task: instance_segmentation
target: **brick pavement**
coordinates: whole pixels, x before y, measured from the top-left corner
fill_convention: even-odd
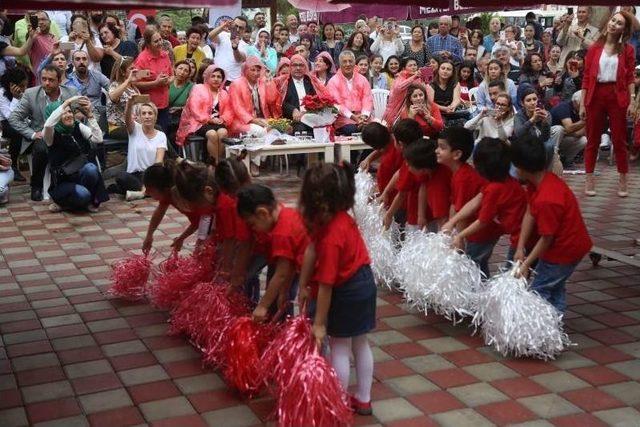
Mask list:
[[[51,214],[46,205],[27,202],[26,187],[15,187],[11,205],[0,209],[0,426],[7,427],[31,424],[39,426],[119,426],[138,425],[167,426],[251,426],[266,423],[274,402],[265,397],[245,402],[227,388],[217,373],[201,368],[199,356],[184,339],[165,336],[167,314],[142,303],[130,303],[106,297],[108,264],[141,245],[153,204],[148,201],[130,203],[111,201],[97,214]],[[580,265],[568,287],[567,329],[576,346],[553,362],[504,359],[472,335],[467,323],[455,326],[433,313],[426,316],[406,308],[398,294],[380,292],[377,330],[371,334],[375,357],[374,416],[357,418],[357,425],[414,426],[473,426],[518,424],[532,426],[559,426],[640,425],[640,276],[637,269],[604,259],[596,270],[587,260]],[[597,244],[633,253],[632,239],[640,236],[638,174],[632,176],[631,195],[626,201],[613,196],[615,179],[610,170],[600,178],[600,197],[580,201]],[[154,245],[165,253],[172,238],[185,226],[185,219],[172,210],[157,232]],[[278,188],[277,192],[287,203],[294,201],[299,180],[275,175],[260,179]],[[578,188],[582,177],[567,177]]]

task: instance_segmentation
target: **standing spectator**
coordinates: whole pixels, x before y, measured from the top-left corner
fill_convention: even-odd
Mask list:
[[[542,50],[544,61],[548,61],[550,57],[550,52],[552,48],[554,45],[554,41],[552,37],[551,31],[544,30],[541,41],[543,46]]]
[[[99,34],[98,30],[98,26],[103,22],[104,18],[104,12],[101,10],[91,10],[88,14],[90,29],[92,35],[97,38]]]
[[[564,48],[560,60],[561,64],[564,64],[568,52],[589,48],[599,37],[599,32],[597,28],[589,23],[591,12],[591,6],[582,6],[577,8],[577,22],[572,25],[573,15],[566,16],[562,29],[557,37],[557,44]]]
[[[100,63],[102,74],[108,77],[111,76],[114,65],[121,62],[124,57],[136,58],[138,54],[137,46],[134,42],[121,40],[121,34],[119,29],[112,24],[108,23],[103,23],[98,28],[103,47],[104,55]]]
[[[173,48],[171,42],[167,40],[161,38],[161,50],[166,52],[172,64],[174,61],[174,57]],[[138,40],[138,49],[140,52],[144,50],[146,46],[145,38],[143,37]],[[146,29],[152,30],[159,31],[157,26],[148,22],[145,28]],[[184,36],[184,43],[181,42],[181,44],[185,44],[187,42],[186,37],[186,33]],[[181,36],[178,36],[179,41]]]
[[[487,52],[492,52],[494,44],[500,40],[500,33],[502,24],[499,17],[493,17],[490,21],[489,27],[490,31],[490,34],[486,35],[483,40],[483,46]]]
[[[80,49],[72,53],[73,70],[68,77],[69,79],[67,85],[76,89],[80,95],[87,97],[91,102],[96,116],[99,116],[102,99],[102,89],[107,90],[110,83],[109,79],[97,70],[91,70],[88,68],[89,58],[88,54]]]
[[[629,43],[634,47],[635,51],[636,59],[636,63],[640,63],[640,26],[634,24],[634,29],[630,38]],[[635,6],[621,6],[620,9],[621,11],[625,11],[632,15],[633,17],[637,19]]]
[[[291,44],[289,41],[289,30],[286,28],[282,28],[279,33],[278,37],[273,41],[273,46],[280,59],[282,58],[291,46]]]
[[[120,63],[112,69],[111,80],[109,87],[107,101],[107,118],[109,129],[109,136],[114,139],[122,140],[127,139],[127,134],[125,120],[125,108],[129,99],[140,93],[135,84],[137,77],[133,69],[133,58],[128,57],[123,59]]]
[[[259,58],[271,74],[274,75],[278,64],[278,59],[276,50],[270,46],[270,34],[268,30],[264,29],[258,32],[254,45],[248,47],[246,51],[247,56],[254,56]]]
[[[437,35],[430,37],[427,41],[428,50],[433,54],[443,58],[450,59],[455,63],[461,62],[463,57],[461,45],[457,38],[449,34],[452,22],[451,17],[447,15],[445,15],[439,18],[438,25],[439,32]]]
[[[585,151],[585,166],[586,172],[585,195],[595,196],[595,184],[594,171],[603,129],[608,118],[619,177],[618,197],[628,197],[627,184],[628,163],[627,154],[627,116],[631,116],[634,107],[630,101],[634,88],[634,78],[635,56],[634,48],[628,43],[633,27],[635,18],[626,12],[618,12],[611,16],[597,42],[589,48],[585,62],[584,76],[582,81],[583,97],[580,109],[580,118],[586,121],[587,144]]]
[[[258,34],[261,30],[266,29],[266,15],[262,12],[258,12],[254,15],[253,22],[253,30],[251,34],[251,39],[253,43],[256,43],[257,41]]]
[[[339,27],[335,29],[335,39],[338,43],[339,42],[343,43],[345,36],[344,30],[341,28]]]
[[[55,66],[49,65],[42,70],[40,75],[41,85],[26,89],[18,104],[9,117],[9,123],[11,127],[22,135],[28,141],[32,141],[32,158],[31,197],[32,201],[42,201],[42,195],[44,174],[47,164],[47,146],[43,140],[42,131],[45,120],[45,107],[55,101],[64,101],[77,93],[75,89],[60,85],[61,73]]]
[[[71,51],[82,50],[88,54],[89,60],[88,67],[92,70],[99,70],[99,65],[104,55],[102,44],[97,34],[93,35],[90,30],[88,22],[84,15],[76,15],[71,16],[71,31],[68,36],[60,38],[60,42],[74,42],[75,48]]]
[[[69,63],[68,62],[67,56],[69,52],[64,52],[59,49],[59,41],[54,46],[54,48],[50,55],[44,58],[40,65],[39,69],[37,71],[37,78],[38,82],[42,70],[45,66],[49,65],[53,65],[61,71],[61,85],[67,85],[68,83],[67,71]]]
[[[582,89],[574,93],[571,100],[561,102],[550,110],[552,121],[552,126],[562,126],[563,132],[559,144],[559,152],[565,168],[573,166],[575,160],[583,151],[587,143],[586,130],[584,121],[580,119],[579,112],[580,106],[582,99]]]
[[[246,30],[248,24],[246,18],[242,16],[238,16],[232,21],[226,21],[213,30],[209,34],[209,38],[213,43],[215,50],[214,62],[224,70],[228,82],[232,82],[240,78],[242,74],[241,69],[244,61],[247,59],[246,54],[247,44],[240,39]]]
[[[483,57],[486,51],[483,43],[483,39],[484,39],[482,31],[478,29],[471,31],[469,38],[469,44],[465,52],[465,60],[467,55],[466,51],[470,48],[475,48],[477,53],[476,58],[473,59],[474,62],[478,58]]]
[[[358,131],[369,121],[371,113],[373,109],[373,100],[370,86],[367,79],[355,71],[355,57],[352,51],[345,50],[340,55],[340,68],[336,74],[329,82],[327,86],[328,91],[336,100],[336,105],[339,111],[337,120],[334,124],[337,134],[346,135],[350,135]]]
[[[544,54],[544,46],[541,41],[535,39],[535,25],[532,23],[527,23],[524,30],[524,39],[523,43],[527,54],[535,53]]]
[[[421,68],[428,65],[431,54],[428,49],[424,32],[424,28],[420,25],[415,25],[411,30],[411,39],[405,42],[404,43],[404,50],[401,57],[409,57],[415,59],[419,68]],[[386,63],[389,57],[385,58]]]
[[[299,41],[298,26],[298,18],[292,14],[287,16],[286,21],[286,25],[289,32],[289,43],[296,43]]]
[[[357,57],[363,55],[370,55],[368,43],[368,38],[361,32],[355,31],[349,38],[343,50],[350,50]]]
[[[525,16],[525,26],[532,25],[534,30],[533,39],[537,41],[541,41],[543,30],[542,26],[537,20],[537,18],[534,12],[530,11]]]
[[[44,113],[47,118],[43,128],[43,139],[48,149],[48,161],[51,172],[51,178],[52,184],[48,191],[53,202],[49,207],[50,212],[59,212],[63,210],[88,210],[92,212],[97,212],[99,205],[109,199],[104,187],[104,183],[96,164],[90,161],[90,157],[95,156],[93,144],[102,143],[102,133],[92,112],[91,102],[86,97],[75,96],[63,102],[55,101],[47,105],[44,109]],[[86,118],[88,126],[78,121],[76,115]]]
[[[332,58],[329,52],[323,51],[318,54],[315,61],[312,74],[325,86],[333,76],[335,72],[335,66]]]
[[[206,138],[206,159],[213,159],[213,164],[217,165],[225,155],[222,140],[228,133],[227,129],[233,120],[229,96],[224,89],[225,74],[223,69],[215,65],[211,65],[204,71],[203,78],[204,83],[197,85],[193,88],[182,113],[176,139],[178,145],[184,145],[187,137],[193,134]]]
[[[200,29],[196,27],[190,27],[186,33],[187,39],[186,43],[173,48],[175,62],[183,61],[186,59],[192,59],[195,63],[196,69],[199,68],[202,61],[206,56],[204,52],[200,47],[200,44],[202,36]]]
[[[449,31],[449,34],[455,37],[458,37],[461,30],[460,25],[460,17],[457,15],[453,15],[451,18],[451,27]]]
[[[68,30],[70,23],[72,12],[67,10],[48,10],[46,12],[50,19],[52,24],[56,23],[59,30],[60,37],[68,35]]]
[[[383,71],[383,66],[384,62],[381,55],[371,55],[370,60],[370,81],[373,89],[380,89],[389,90],[386,77]]]
[[[561,46],[553,45],[549,51],[548,58],[546,65],[547,69],[554,75],[560,75],[562,70],[559,60],[561,55]],[[547,34],[549,33],[544,33]]]
[[[166,15],[162,15],[158,20],[158,27],[161,35],[163,39],[169,41],[172,47],[174,48],[182,44],[173,34],[174,25],[171,17]]]
[[[389,56],[396,55],[400,55],[404,52],[404,47],[401,37],[400,39],[399,28],[392,22],[388,22],[385,26],[380,27],[378,31],[378,35],[370,48],[371,53],[381,55],[384,63]]]
[[[320,51],[328,52],[331,56],[332,60],[334,64],[338,61],[338,57],[343,48],[343,43],[339,41],[335,38],[336,34],[336,29],[333,23],[327,23],[323,25],[322,32],[322,42],[320,46]]]
[[[0,38],[0,59],[3,59],[5,57],[20,57],[24,56],[29,52],[37,34],[39,31],[39,29],[30,29],[26,41],[19,47],[11,46],[8,41],[4,41],[4,40]],[[0,66],[4,67],[0,69],[0,73],[4,72],[6,67],[4,62],[0,62]],[[4,22],[0,18],[0,22],[3,23]]]
[[[169,112],[171,120],[169,135],[171,136],[172,141],[179,124],[183,108],[186,104],[194,83],[190,78],[190,74],[191,70],[189,64],[185,61],[177,61],[174,66],[174,74],[169,87]]]
[[[166,134],[170,126],[169,105],[169,87],[173,73],[171,61],[168,54],[162,48],[163,39],[158,30],[152,26],[147,26],[143,35],[145,43],[145,49],[139,54],[134,63],[135,68],[141,70],[149,70],[150,74],[149,77],[137,81],[136,85],[142,94],[148,94],[152,103],[158,108],[157,118],[157,122]]]
[[[36,29],[30,27],[30,17],[32,13],[27,12],[23,18],[15,22],[13,32],[12,43],[14,47],[19,48],[25,44],[30,36],[31,31]],[[11,56],[15,56],[17,61],[27,66],[27,68],[30,64],[29,58],[25,53],[29,51],[27,48],[25,52],[18,55],[12,53]],[[50,29],[50,33],[54,35],[58,41],[61,37],[59,26],[55,22],[51,22]]]
[[[22,136],[9,123],[9,118],[11,114],[16,108],[28,85],[28,78],[26,73],[20,68],[16,67],[7,70],[0,78],[0,123],[3,137],[9,140],[9,157],[14,176],[9,180],[8,175],[4,172],[0,172],[0,187],[4,187],[1,182],[4,178],[9,181],[14,180],[21,182],[27,181],[18,169],[18,158],[20,153],[22,142]],[[3,197],[0,193],[0,199]]]
[[[125,119],[127,131],[129,136],[126,172],[120,172],[116,178],[115,183],[109,186],[109,192],[124,195],[126,200],[140,199],[144,197],[144,189],[142,179],[145,170],[154,164],[159,164],[163,162],[167,148],[167,137],[163,132],[155,129],[157,118],[157,108],[151,103],[141,102],[138,94],[127,101],[125,112]],[[133,108],[137,104],[136,118],[138,122],[133,119]]]
[[[37,70],[43,59],[52,51],[57,39],[50,31],[51,29],[51,22],[46,12],[40,11],[35,14],[38,20],[38,31],[35,32],[30,50],[29,51],[29,58],[33,70]]]

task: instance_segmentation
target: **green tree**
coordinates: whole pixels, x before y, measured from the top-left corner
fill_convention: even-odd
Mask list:
[[[277,20],[282,22],[288,15],[293,14],[299,17],[298,10],[294,7],[286,0],[277,0],[276,8],[277,12]]]

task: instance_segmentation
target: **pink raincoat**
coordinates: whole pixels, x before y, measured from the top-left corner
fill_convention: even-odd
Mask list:
[[[211,116],[214,106],[214,96],[208,83],[195,85],[191,91],[186,104],[182,111],[178,130],[176,136],[176,142],[179,146],[183,146],[187,137],[195,132],[208,122]],[[219,115],[227,127],[232,123],[233,117],[228,94],[224,88],[224,82],[223,80],[217,99]],[[205,71],[203,75],[203,81],[207,82],[210,76],[215,70],[223,70],[214,64],[209,66]]]
[[[355,122],[349,118],[351,114],[366,112],[372,113],[373,109],[373,99],[369,82],[366,77],[354,71],[352,79],[352,87],[350,90],[346,78],[340,69],[331,79],[326,87],[328,92],[336,99],[337,105],[340,112],[333,128],[337,129],[350,124],[355,124]]]
[[[246,75],[250,68],[257,65],[264,69],[262,62],[256,57],[249,56],[246,60],[242,67],[243,76],[232,83],[229,87],[229,97],[232,101],[230,103],[233,114],[233,119],[231,122],[230,132],[235,135],[240,133],[244,133],[250,130],[250,122],[256,118],[254,111],[251,89],[248,81]],[[281,99],[273,81],[268,82],[261,76],[258,81],[258,90],[262,112],[265,119],[281,117]]]
[[[392,127],[399,117],[400,113],[404,106],[408,87],[412,84],[421,82],[420,76],[409,72],[410,71],[403,70],[397,74],[390,92],[385,111],[383,115],[383,121],[387,126]],[[431,91],[427,90],[427,93],[431,99]]]

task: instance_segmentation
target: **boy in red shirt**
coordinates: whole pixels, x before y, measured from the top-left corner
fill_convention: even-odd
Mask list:
[[[380,159],[379,166],[376,175],[378,190],[381,194],[384,191],[396,172],[399,170],[403,162],[402,154],[400,149],[386,126],[376,122],[372,122],[364,126],[362,132],[362,140],[374,150],[360,165],[360,170],[368,170],[374,160]],[[388,194],[388,200],[393,200],[397,191],[393,188]]]
[[[578,203],[573,192],[562,179],[546,171],[546,157],[544,145],[538,138],[528,135],[512,143],[512,161],[520,177],[528,183],[527,190],[528,202],[527,209],[522,222],[522,229],[514,260],[521,261],[520,274],[527,276],[536,261],[535,274],[531,287],[563,314],[566,308],[565,282],[571,275],[580,261],[591,249],[592,243],[583,220]],[[535,226],[540,237],[535,245],[526,257],[523,242],[528,240]]]
[[[477,196],[470,201],[448,221],[447,227],[453,227],[459,222],[477,215],[476,219],[454,237],[454,246],[462,249],[464,240],[483,231],[488,227],[494,227],[494,223],[499,225],[504,233],[510,235],[510,246],[508,258],[512,257],[517,245],[523,216],[526,209],[526,196],[523,188],[509,173],[511,163],[510,146],[505,142],[496,138],[484,138],[477,144],[473,157],[475,169],[488,182]]]
[[[451,190],[452,199],[451,203],[452,219],[456,213],[460,212],[465,205],[479,195],[488,182],[467,162],[473,151],[474,145],[473,133],[461,126],[455,126],[445,130],[438,139],[438,146],[436,153],[438,163],[447,167],[452,171]],[[489,261],[494,247],[503,231],[496,223],[492,222],[477,233],[467,236],[465,247],[465,252],[479,267],[486,277],[490,277]],[[455,225],[458,230],[463,230],[477,219],[477,214],[474,213],[467,218],[457,221]],[[451,231],[454,227],[451,219],[443,226],[443,230]]]
[[[259,321],[265,320],[273,303],[277,301],[279,309],[288,302],[294,299],[297,292],[297,281],[305,251],[309,242],[307,231],[299,212],[295,209],[286,207],[277,202],[271,189],[263,185],[254,184],[243,187],[237,194],[237,212],[255,233],[269,234],[269,248],[267,256],[267,262],[273,272],[269,279],[265,294],[260,300],[253,313],[254,320]]]

